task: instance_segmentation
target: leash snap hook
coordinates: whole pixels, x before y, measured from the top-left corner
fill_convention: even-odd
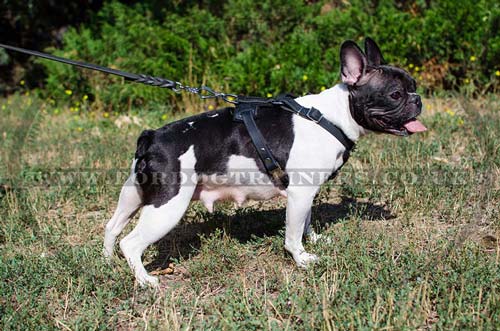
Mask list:
[[[238,95],[232,94],[223,94],[222,97],[222,99],[226,102],[233,104],[239,104]]]
[[[217,98],[222,96],[221,93],[219,93],[207,86],[202,86],[199,89],[200,98],[203,99]]]
[[[238,104],[238,96],[234,94],[227,94],[220,92],[215,91],[209,87],[207,86],[203,86],[197,90],[202,100],[203,99],[220,98],[226,102],[234,104]]]

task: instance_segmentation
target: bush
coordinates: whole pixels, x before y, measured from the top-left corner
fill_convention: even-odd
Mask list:
[[[349,39],[361,42],[366,35],[378,41],[388,62],[404,67],[413,73],[425,91],[440,89],[455,89],[465,86],[475,91],[493,91],[499,88],[500,36],[500,4],[487,1],[421,1],[356,0],[348,2],[340,1],[321,3],[297,1],[273,1],[229,0],[218,5],[216,1],[184,2],[180,5],[160,6],[158,2],[148,1],[133,5],[126,5],[116,1],[105,4],[90,24],[71,29],[64,35],[64,49],[50,51],[59,55],[133,72],[155,75],[194,85],[207,84],[214,88],[234,93],[260,95],[288,92],[299,94],[318,91],[337,82],[339,75],[338,51],[342,41]],[[70,97],[89,94],[97,107],[118,110],[124,106],[136,105],[141,106],[173,101],[174,95],[164,90],[133,84],[126,84],[119,78],[43,61],[48,73],[47,87],[56,98],[68,97],[64,90],[79,91]]]

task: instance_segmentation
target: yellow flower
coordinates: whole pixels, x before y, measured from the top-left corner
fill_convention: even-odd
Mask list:
[[[458,118],[457,123],[460,127],[461,126],[464,124],[464,120],[462,118]]]
[[[272,94],[271,93],[267,93],[267,97],[270,98],[272,97]]]
[[[470,55],[470,60],[471,62],[475,62],[477,59],[473,54],[471,57]]]
[[[73,92],[72,91],[72,90],[66,89],[65,92],[65,94],[70,96],[70,94],[71,96]]]
[[[323,86],[319,89],[322,91],[326,90],[326,88],[327,87]]]
[[[167,114],[163,114],[161,117],[162,120],[166,120],[167,118]]]
[[[104,112],[103,115],[104,118],[109,118],[109,116],[110,116],[108,112]]]
[[[228,96],[227,99],[229,101],[234,101],[235,99],[236,98],[232,96]]]
[[[451,116],[455,116],[455,112],[450,109],[446,108],[448,109],[445,109],[446,113],[447,113]]]
[[[84,101],[88,100],[88,95],[85,94],[82,98],[83,102]]]
[[[500,70],[497,70],[495,73],[496,76],[499,77],[500,77]]]
[[[20,83],[21,86],[24,86],[25,85],[25,81],[23,80],[21,80]]]
[[[302,79],[304,82],[308,80],[308,77],[305,73],[302,77]]]
[[[471,83],[469,82],[471,81],[467,78],[463,81],[467,84]]]
[[[417,72],[421,69],[417,66],[415,68],[416,73]]]
[[[77,130],[78,132],[82,132],[83,130],[83,128],[82,127],[78,127]]]
[[[410,63],[408,67],[411,69],[414,67],[414,64]]]
[[[216,108],[212,105],[209,105],[208,107],[208,111],[209,109],[210,111],[215,109]]]

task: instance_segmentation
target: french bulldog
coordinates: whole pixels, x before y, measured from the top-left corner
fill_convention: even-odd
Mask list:
[[[191,201],[200,200],[211,213],[216,200],[234,200],[240,207],[247,199],[265,200],[280,196],[287,198],[285,242],[284,246],[299,267],[307,267],[319,258],[305,250],[302,241],[304,233],[314,240],[318,237],[311,228],[311,208],[313,200],[321,185],[345,163],[346,147],[327,131],[312,121],[283,110],[264,112],[255,121],[278,162],[289,175],[296,171],[319,172],[325,175],[307,184],[290,182],[285,188],[270,180],[257,182],[256,178],[269,178],[244,125],[233,121],[232,107],[203,113],[168,124],[156,130],[145,130],[139,138],[130,176],[122,187],[116,211],[105,227],[104,252],[107,257],[112,255],[116,239],[137,211],[142,208],[139,220],[135,228],[120,241],[120,248],[141,285],[158,285],[159,279],[148,274],[142,263],[142,254],[147,247],[163,237],[176,226],[183,216]],[[416,92],[416,82],[405,70],[385,64],[380,49],[372,39],[366,38],[364,53],[353,40],[344,42],[340,49],[341,77],[342,82],[318,94],[307,95],[295,99],[301,106],[317,108],[353,142],[371,132],[386,133],[403,136],[427,130],[417,118],[422,108],[421,98]],[[242,175],[235,179],[234,173]]]

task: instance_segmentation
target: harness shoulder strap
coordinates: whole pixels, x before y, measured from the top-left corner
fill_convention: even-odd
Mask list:
[[[289,94],[284,94],[286,95],[281,95],[276,98],[275,104],[281,104],[282,108],[314,122],[323,128],[331,134],[345,146],[346,151],[350,151],[354,146],[354,142],[347,137],[343,131],[330,121],[324,117],[322,113],[317,109],[313,107],[307,108],[302,106],[294,100],[294,97]]]

